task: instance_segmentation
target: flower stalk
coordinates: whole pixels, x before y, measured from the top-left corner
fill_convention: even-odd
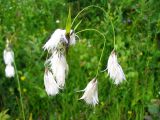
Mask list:
[[[20,97],[20,101],[22,113],[23,120],[25,120],[25,115],[24,108],[22,95],[21,91],[21,87],[19,77],[18,72],[15,61],[13,63],[14,65],[16,77],[17,81],[18,89]]]
[[[95,29],[86,29],[76,32],[76,34],[87,31],[93,31],[101,35],[103,38],[104,39],[102,51],[100,57],[99,61],[98,62],[97,71],[96,69],[96,74],[95,78],[99,77],[98,76],[101,63],[101,62],[103,55],[106,44],[106,38],[104,34],[99,31]]]
[[[103,46],[99,61],[98,62],[97,71],[96,69],[96,74],[95,78],[94,78],[89,82],[84,90],[80,90],[83,91],[84,91],[84,93],[82,97],[79,99],[84,99],[87,104],[90,104],[94,106],[97,104],[98,104],[99,100],[98,99],[98,82],[97,78],[99,74],[99,70],[100,68],[101,62],[103,55],[106,44],[106,39],[104,34],[99,31],[95,29],[85,29],[83,30],[82,30],[76,33],[76,34],[86,31],[92,31],[96,32],[101,35],[104,39]]]

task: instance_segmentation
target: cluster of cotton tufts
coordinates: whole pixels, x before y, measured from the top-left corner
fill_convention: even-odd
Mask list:
[[[5,73],[6,77],[10,78],[13,77],[14,77],[15,73],[15,71],[13,65],[12,65],[14,61],[14,53],[11,48],[10,45],[9,41],[7,40],[6,48],[5,49],[3,53],[4,64],[5,63],[6,64]]]
[[[45,89],[48,95],[52,95],[53,96],[59,93],[59,89],[63,89],[65,84],[65,80],[68,73],[69,68],[67,63],[65,55],[66,53],[66,48],[70,45],[74,45],[76,41],[75,38],[75,34],[73,30],[70,31],[69,38],[66,37],[66,31],[61,29],[56,29],[54,33],[52,34],[50,38],[43,47],[43,49],[48,51],[51,55],[46,61],[45,64],[47,70],[45,72],[44,77],[44,81]]]
[[[87,104],[90,104],[94,106],[97,104],[98,104],[99,100],[98,99],[98,84],[97,86],[98,82],[95,78],[93,79],[89,82],[84,90],[81,90],[85,92],[84,93],[82,97],[79,99],[84,99]]]
[[[114,50],[113,50],[110,55],[108,60],[107,67],[108,73],[111,79],[112,78],[113,79],[115,84],[117,85],[121,83],[122,81],[126,79],[123,71],[121,67],[118,62],[117,57],[117,56]]]

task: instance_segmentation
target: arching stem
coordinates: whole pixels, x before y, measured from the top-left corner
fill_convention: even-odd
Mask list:
[[[115,33],[115,29],[112,21],[110,17],[105,10],[101,7],[95,5],[91,5],[89,6],[88,6],[84,8],[80,11],[78,13],[75,18],[74,18],[72,23],[71,26],[72,27],[74,23],[80,14],[86,10],[92,8],[97,8],[104,12],[105,15],[108,16],[110,22],[112,27],[113,36],[113,40],[114,50],[117,48],[115,47],[116,45]],[[86,28],[85,31],[87,30]],[[79,23],[78,24],[79,26]],[[76,24],[76,26],[77,26],[77,25]],[[82,29],[82,31],[83,31],[83,30]]]
[[[101,35],[104,39],[103,47],[102,50],[99,61],[98,62],[98,66],[96,72],[96,76],[95,76],[97,79],[99,72],[100,66],[103,55],[106,44],[106,39],[104,34],[99,31],[95,29],[86,29],[82,30],[76,33],[76,34],[87,31],[92,31],[96,32]]]
[[[114,46],[114,50],[116,49],[115,45],[116,46],[115,33],[114,26],[112,20],[110,20],[112,28],[113,33],[113,37],[114,43],[113,42]]]

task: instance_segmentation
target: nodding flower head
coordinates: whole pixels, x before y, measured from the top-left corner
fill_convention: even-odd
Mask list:
[[[88,105],[89,104],[96,106],[94,105],[98,104],[99,100],[98,99],[98,82],[95,78],[93,79],[88,83],[86,87],[83,91],[85,91],[83,95],[80,99],[84,99]]]
[[[6,65],[8,64],[12,64],[14,61],[14,53],[10,47],[8,47],[4,50],[3,54],[3,58]]]
[[[108,61],[107,65],[108,73],[111,79],[113,79],[115,84],[119,84],[124,80],[126,79],[123,71],[121,67],[118,62],[117,57],[117,56],[114,50],[113,50],[110,55]]]
[[[68,66],[65,56],[62,54],[57,53],[59,52],[54,52],[50,58],[49,60],[48,58],[48,62],[53,73],[55,77],[55,79],[58,85],[63,88],[64,86],[66,77],[68,73]]]
[[[52,34],[50,38],[43,47],[44,50],[49,50],[47,51],[51,53],[51,56],[46,60],[45,65],[47,65],[47,69],[48,67],[50,70],[50,72],[45,72],[44,79],[45,86],[46,90],[49,95],[53,95],[58,94],[59,87],[61,89],[63,89],[64,88],[66,76],[67,76],[69,68],[67,63],[65,55],[66,55],[67,51],[69,46],[75,44],[75,36],[76,36],[73,30],[71,30],[69,34],[65,32],[67,31],[66,30],[58,29],[56,29],[53,34]],[[48,85],[49,81],[52,81],[49,79],[53,79],[51,85]],[[52,85],[54,84],[54,86]],[[54,80],[54,83],[53,82]],[[48,86],[50,87],[47,87]]]
[[[43,47],[44,50],[52,51],[51,52],[56,50],[59,49],[65,48],[65,46],[69,45],[67,44],[71,45],[74,45],[76,41],[75,38],[75,34],[73,30],[70,31],[69,38],[66,37],[66,30],[60,29],[56,29],[53,34],[52,34],[50,38]]]
[[[53,96],[59,93],[59,87],[56,82],[54,76],[52,72],[47,69],[45,70],[44,79],[44,83],[45,89],[48,95],[52,95]]]
[[[59,48],[60,43],[64,43],[67,44],[68,42],[66,38],[65,37],[65,30],[60,29],[56,29],[53,34],[52,34],[50,38],[43,47],[44,49],[45,50],[52,51]]]
[[[11,78],[12,76],[13,78],[15,74],[14,67],[11,65],[13,64],[7,64],[5,69],[5,73],[6,77]]]

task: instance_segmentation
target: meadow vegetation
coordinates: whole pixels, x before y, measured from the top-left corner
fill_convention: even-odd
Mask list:
[[[3,50],[5,49],[6,39],[11,40],[14,53],[18,76],[20,80],[25,119],[34,120],[145,120],[159,120],[160,118],[160,34],[160,1],[156,0],[86,0],[29,0],[0,0],[0,84],[0,119],[22,120],[23,116],[21,108],[19,92],[16,77],[9,79],[5,77],[5,65],[3,59]],[[94,7],[87,9],[80,14],[76,20],[72,29],[81,21],[81,22],[75,31],[79,37],[75,45],[70,47],[67,55],[67,59],[69,66],[69,74],[66,80],[65,88],[56,96],[48,96],[45,91],[43,77],[44,79],[44,62],[48,53],[41,49],[55,29],[60,28],[65,29],[69,5],[71,6],[72,21],[79,11],[90,5],[95,5],[104,9],[106,12],[105,14],[101,9]],[[95,76],[104,40],[103,36],[97,32],[92,30],[78,33],[76,32],[86,29],[95,29],[101,32],[107,40],[99,70],[103,71],[106,67],[108,58],[113,48],[114,33],[113,32],[113,27],[114,25],[116,43],[115,47],[118,55],[118,60],[122,67],[126,77],[126,81],[119,85],[114,85],[112,80],[108,76],[107,72],[100,72],[98,78],[98,86],[99,104],[94,107],[86,104],[85,102],[79,99],[83,94],[75,91],[84,89],[88,82]],[[113,26],[111,24],[110,20],[112,20]]]

